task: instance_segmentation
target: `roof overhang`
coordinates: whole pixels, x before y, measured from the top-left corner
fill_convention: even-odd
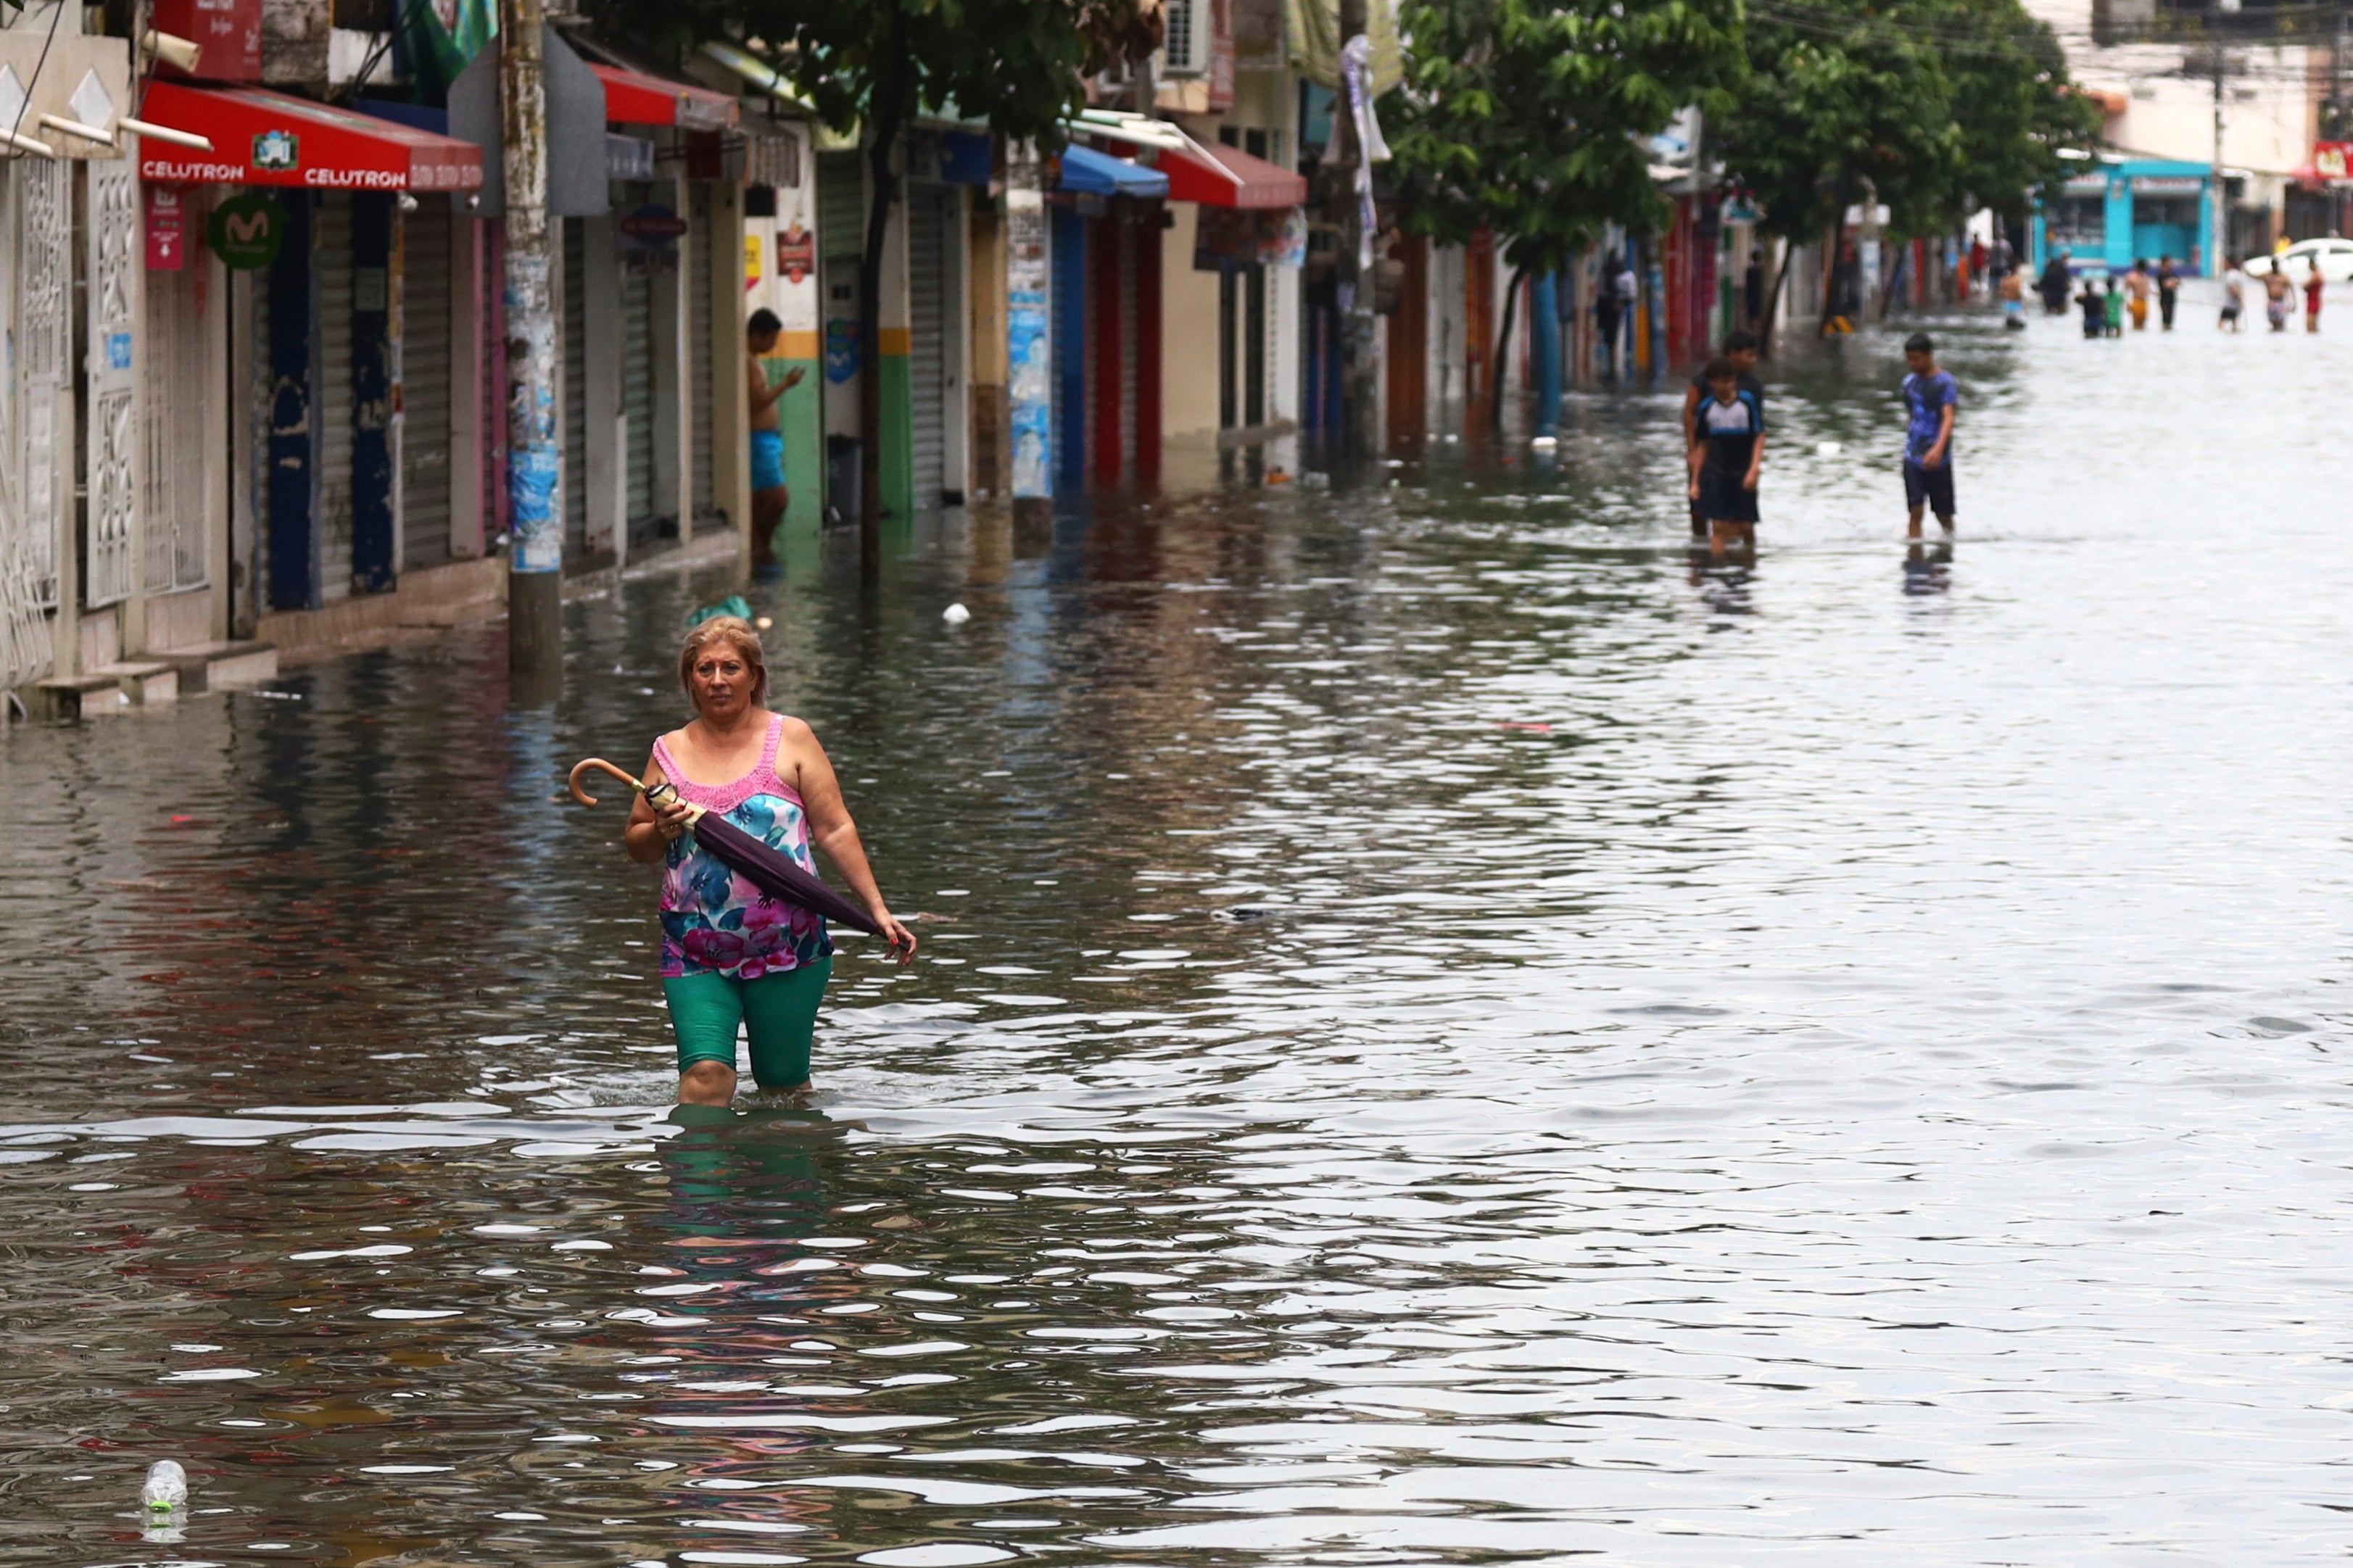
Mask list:
[[[737,125],[741,107],[733,97],[707,89],[590,60],[588,67],[604,86],[607,120],[611,122],[675,127],[693,131],[724,131]]]
[[[257,88],[199,87],[159,79],[149,86],[140,118],[171,130],[211,140],[211,153],[142,141],[139,155],[142,179],[161,184],[230,184],[325,189],[472,192],[482,184],[481,149],[474,143],[379,118]]]
[[[1123,195],[1144,198],[1166,197],[1171,184],[1165,173],[1073,143],[1062,152],[1059,188],[1069,193],[1103,196]]]

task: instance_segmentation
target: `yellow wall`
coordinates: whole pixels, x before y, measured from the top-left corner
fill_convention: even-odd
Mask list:
[[[1175,216],[1174,226],[1163,231],[1163,433],[1172,437],[1216,433],[1219,427],[1219,274],[1193,269],[1193,258],[1198,205],[1188,202],[1170,202],[1167,208]]]

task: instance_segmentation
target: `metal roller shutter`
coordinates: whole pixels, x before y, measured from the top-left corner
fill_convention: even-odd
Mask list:
[[[945,237],[942,231],[942,192],[917,186],[909,205],[911,442],[913,504],[919,512],[937,509],[942,499],[944,465],[944,328],[943,303]]]
[[[174,271],[151,271],[145,278],[146,374],[148,388],[142,507],[145,530],[145,586],[151,594],[201,585],[206,580],[206,424],[217,390],[207,386],[206,326],[199,263]]]
[[[1127,214],[1119,220],[1119,334],[1120,338],[1119,437],[1120,479],[1134,478],[1138,458],[1137,437],[1139,375],[1140,264],[1138,252],[1145,238],[1134,214]],[[1157,243],[1156,231],[1149,238]]]
[[[454,220],[445,198],[427,197],[403,217],[402,384],[403,426],[402,440],[403,570],[415,570],[445,563],[450,555],[453,328],[451,269]]]
[[[822,257],[855,257],[861,254],[865,212],[861,156],[854,152],[837,152],[818,154],[818,242]]]
[[[564,458],[561,477],[567,559],[585,559],[588,553],[586,471],[586,442],[585,382],[585,239],[581,219],[565,219],[562,293],[563,345],[561,364]]]
[[[353,291],[353,285],[351,199],[347,194],[331,193],[317,196],[312,268],[317,330],[313,415],[319,422],[318,436],[322,599],[330,602],[349,597],[352,586],[353,514],[352,497],[355,414],[352,380]]]
[[[690,203],[691,234],[685,262],[690,268],[690,384],[691,390],[693,424],[691,496],[696,520],[717,517],[714,469],[712,315],[713,229],[710,187],[698,182],[693,187]]]
[[[621,359],[622,405],[628,422],[627,464],[628,515],[633,540],[649,537],[655,509],[653,475],[655,395],[651,317],[655,278],[649,271],[625,270],[620,279],[624,314]]]

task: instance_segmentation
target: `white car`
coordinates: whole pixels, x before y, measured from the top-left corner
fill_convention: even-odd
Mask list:
[[[2301,241],[2275,255],[2249,258],[2242,268],[2250,277],[2259,278],[2268,275],[2275,266],[2282,268],[2284,276],[2300,285],[2309,275],[2313,263],[2316,259],[2326,282],[2353,281],[2353,240],[2327,238]]]

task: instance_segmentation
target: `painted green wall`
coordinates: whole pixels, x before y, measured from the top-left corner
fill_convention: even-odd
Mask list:
[[[824,501],[823,366],[818,359],[777,358],[770,374],[781,377],[797,369],[804,373],[802,382],[785,395],[780,405],[779,427],[784,440],[784,457],[790,499],[782,527],[786,534],[813,536],[821,531]]]
[[[883,509],[894,518],[912,518],[914,513],[912,463],[912,397],[911,363],[908,354],[885,353],[881,358],[881,395],[880,489]]]

